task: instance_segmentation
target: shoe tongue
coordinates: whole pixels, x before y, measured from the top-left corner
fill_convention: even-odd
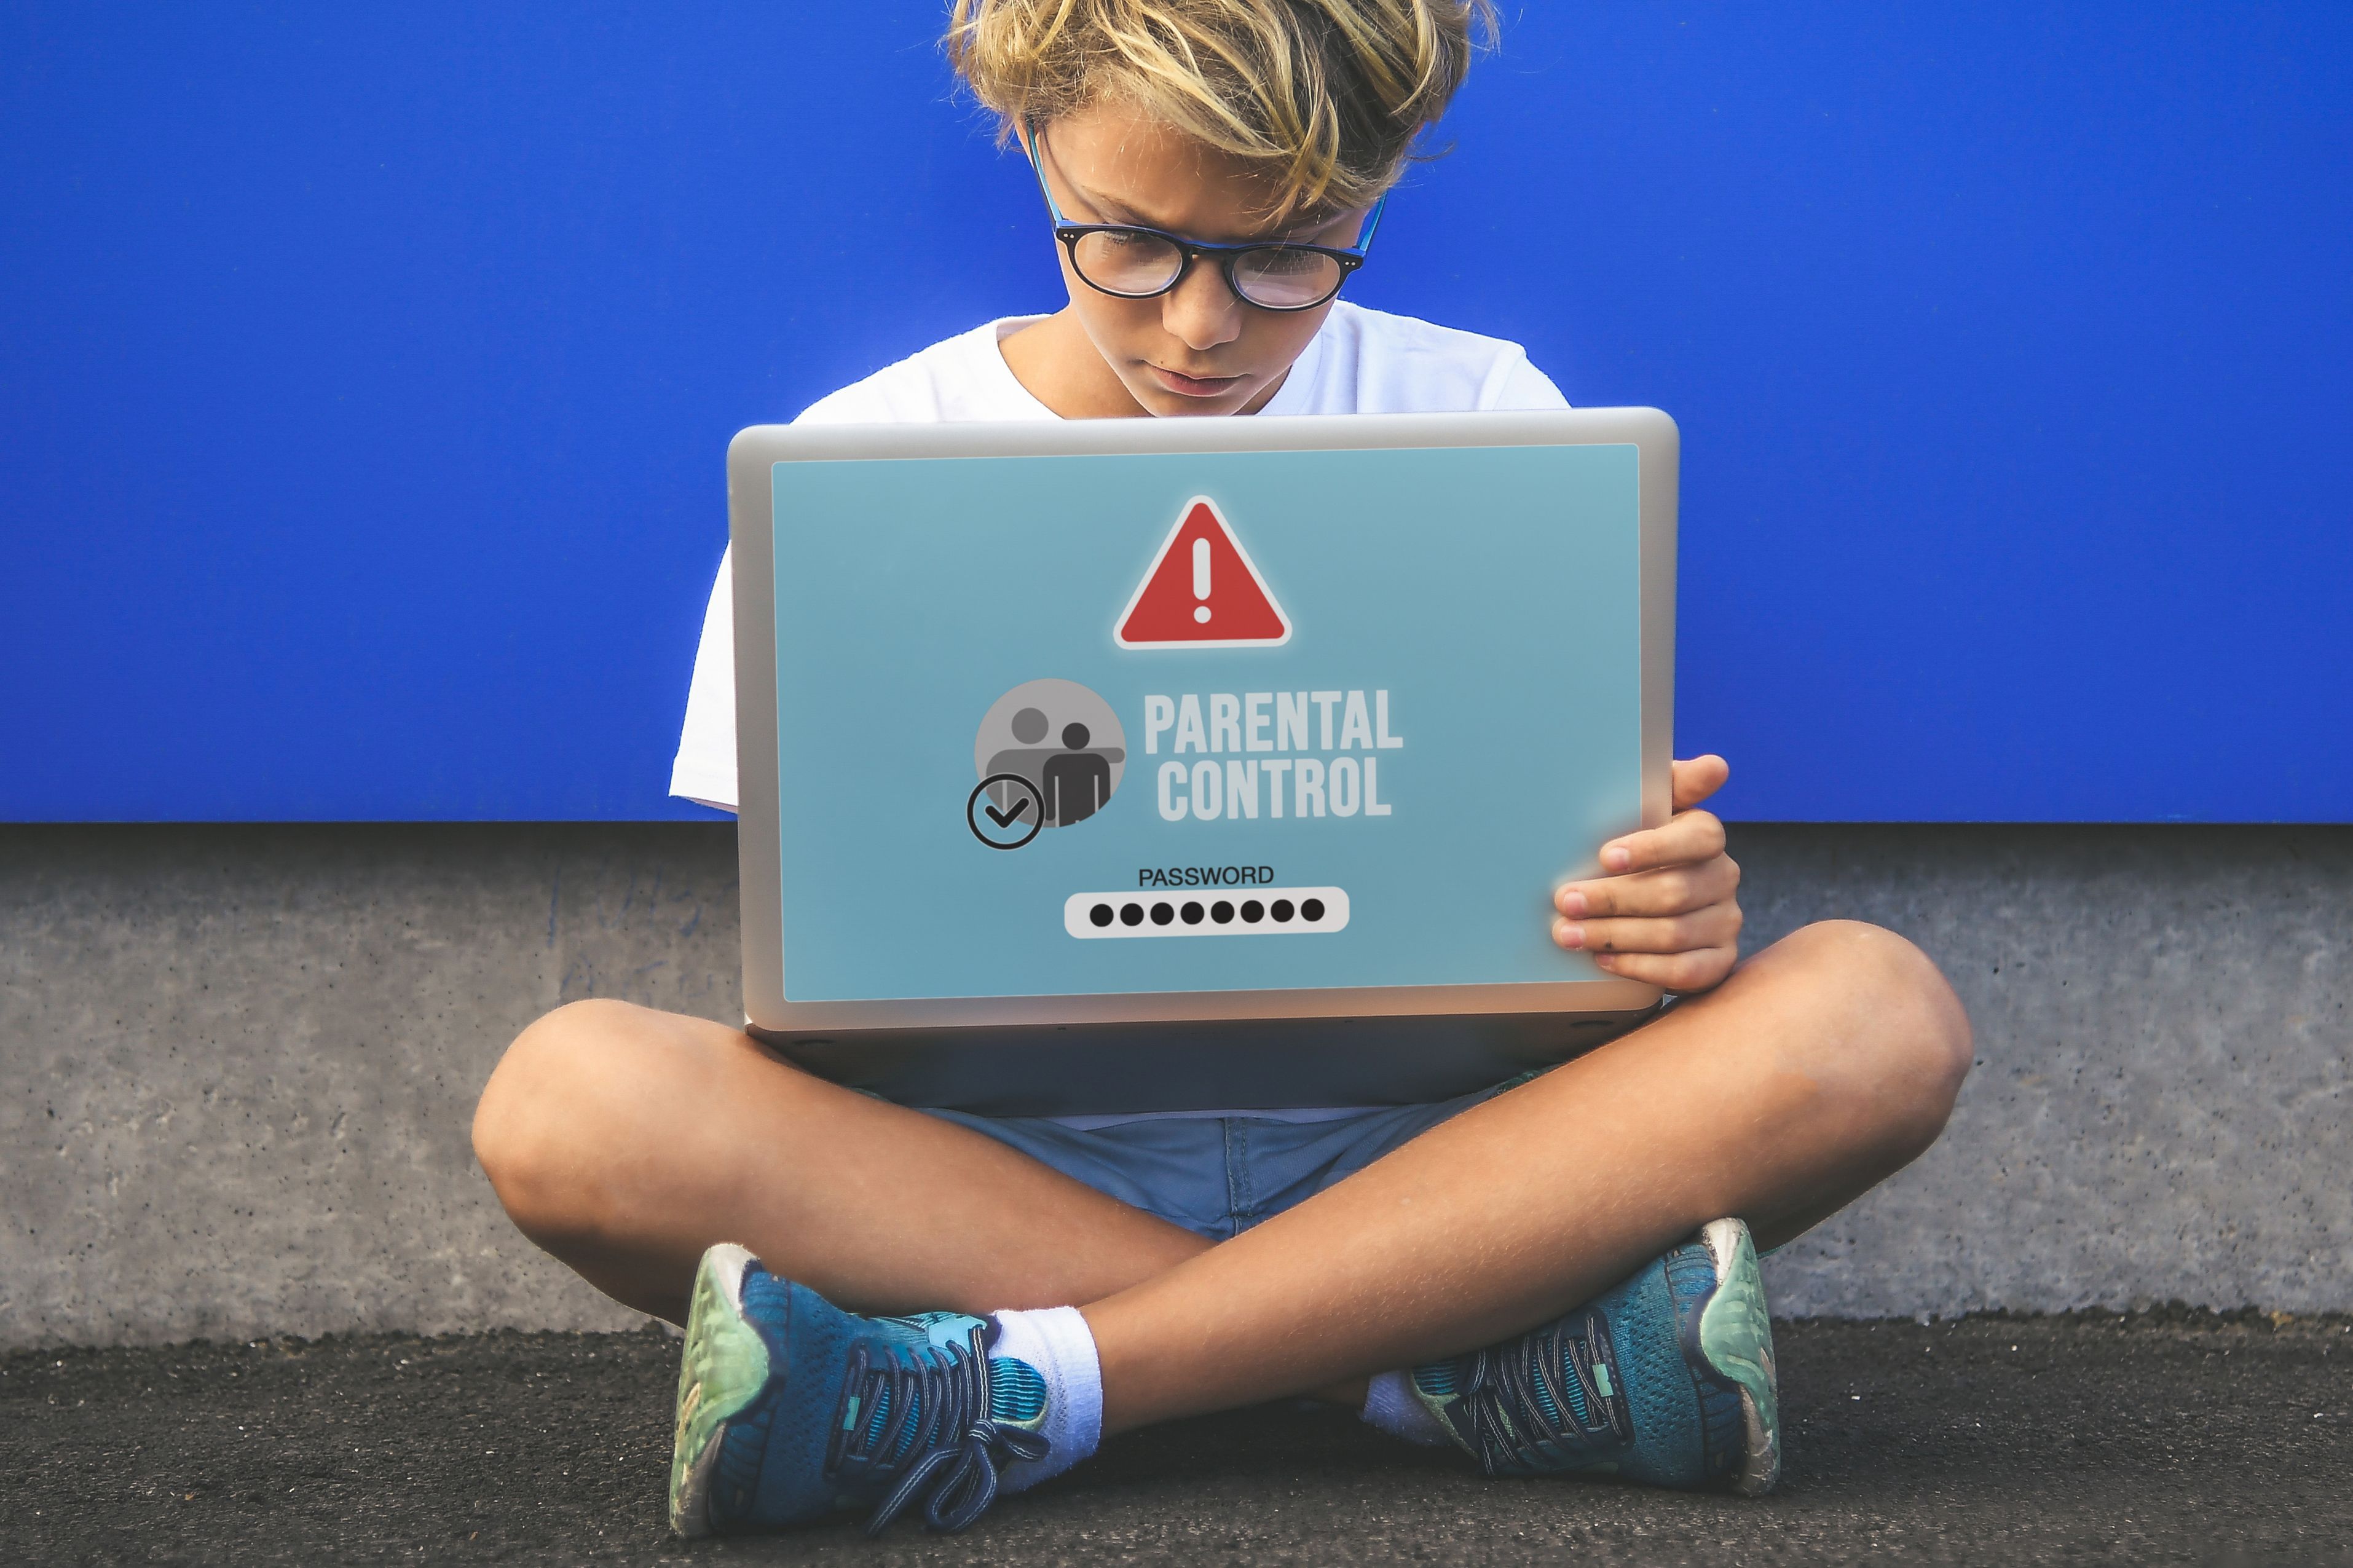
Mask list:
[[[1035,1429],[1041,1423],[1047,1401],[1047,1385],[1041,1374],[1029,1362],[1008,1355],[990,1358],[992,1418],[1004,1424]]]

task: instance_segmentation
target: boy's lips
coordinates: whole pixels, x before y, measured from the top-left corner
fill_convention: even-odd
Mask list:
[[[1146,362],[1147,367],[1166,389],[1182,395],[1196,397],[1213,397],[1231,391],[1247,378],[1240,374],[1213,377],[1198,377],[1169,370]]]

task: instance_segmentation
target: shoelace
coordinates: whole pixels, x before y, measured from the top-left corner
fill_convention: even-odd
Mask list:
[[[1001,1425],[992,1415],[990,1372],[984,1328],[976,1326],[967,1346],[925,1346],[911,1351],[907,1361],[875,1366],[862,1343],[853,1348],[828,1447],[825,1477],[891,1489],[864,1528],[870,1536],[881,1533],[920,1497],[927,1527],[948,1533],[967,1528],[991,1506],[998,1491],[1000,1466],[1018,1460],[1042,1460],[1051,1447],[1041,1434]]]
[[[1571,1333],[1568,1317],[1500,1346],[1482,1350],[1456,1363],[1469,1372],[1458,1377],[1459,1398],[1484,1471],[1492,1478],[1509,1461],[1527,1468],[1546,1468],[1575,1450],[1596,1451],[1607,1442],[1625,1443],[1633,1437],[1632,1423],[1604,1322],[1597,1313],[1586,1313],[1578,1333]]]

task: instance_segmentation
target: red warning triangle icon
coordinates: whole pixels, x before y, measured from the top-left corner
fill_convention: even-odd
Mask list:
[[[1280,647],[1290,639],[1292,626],[1213,500],[1198,496],[1186,505],[1116,624],[1115,641],[1123,647]]]

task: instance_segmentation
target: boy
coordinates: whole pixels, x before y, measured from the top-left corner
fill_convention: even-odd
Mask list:
[[[961,1529],[994,1500],[1083,1460],[1103,1435],[1172,1417],[1305,1394],[1345,1403],[1399,1438],[1455,1447],[1498,1477],[1600,1471],[1663,1485],[1768,1489],[1780,1458],[1771,1347],[1754,1249],[1792,1238],[1916,1156],[1940,1132],[1971,1056],[1968,1021],[1934,966],[1899,937],[1855,923],[1809,927],[1735,969],[1740,917],[1721,824],[1700,807],[1728,771],[1711,755],[1674,764],[1672,820],[1601,847],[1602,876],[1557,889],[1554,940],[1683,999],[1645,1025],[1540,1076],[1435,1106],[1069,1121],[910,1110],[803,1075],[734,1029],[604,1001],[567,1005],[520,1037],[483,1092],[474,1146],[522,1229],[615,1298],[687,1326],[670,1495],[681,1533],[776,1529],[850,1506]],[[1563,398],[1515,346],[1338,302],[1414,137],[1437,118],[1463,75],[1482,0],[957,0],[947,41],[957,69],[1031,162],[1060,250],[1068,305],[955,337],[818,403],[802,418],[841,422],[1554,408]],[[723,565],[699,653],[672,788],[724,807],[734,800],[729,580]]]

